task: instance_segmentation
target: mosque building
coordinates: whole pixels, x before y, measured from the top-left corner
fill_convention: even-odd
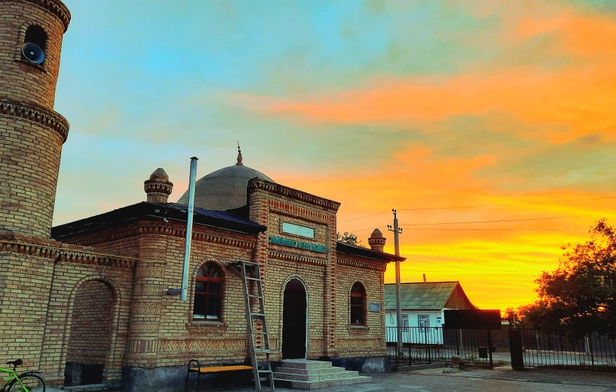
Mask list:
[[[70,12],[60,0],[2,0],[0,6],[0,17],[0,208],[0,341],[7,360],[22,358],[30,370],[42,370],[49,385],[122,382],[124,391],[157,390],[151,386],[184,380],[188,359],[197,357],[203,365],[242,364],[250,355],[245,297],[246,279],[234,271],[238,261],[259,265],[271,361],[297,358],[330,360],[383,370],[386,361],[384,272],[388,263],[403,258],[382,252],[386,240],[377,228],[370,236],[370,249],[337,241],[336,216],[340,203],[279,184],[264,174],[245,165],[239,150],[235,164],[210,173],[196,182],[186,301],[175,295],[182,281],[188,217],[188,191],[175,203],[168,201],[174,186],[163,169],[156,169],[144,183],[146,201],[51,228],[61,151],[69,130],[68,121],[53,109],[62,40],[70,21]]]

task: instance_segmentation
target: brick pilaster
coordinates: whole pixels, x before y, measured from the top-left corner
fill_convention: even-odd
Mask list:
[[[167,250],[167,238],[162,235],[148,235],[141,238],[139,246],[140,252],[139,256],[140,260],[135,269],[133,284],[133,292],[131,303],[130,323],[125,366],[138,367],[156,367],[159,339],[159,331],[161,315],[161,302],[162,296],[167,289],[163,286],[165,270],[165,262]]]

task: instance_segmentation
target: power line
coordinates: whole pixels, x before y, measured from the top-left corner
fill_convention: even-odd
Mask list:
[[[485,208],[509,206],[520,205],[550,204],[571,202],[600,200],[611,199],[616,199],[616,196],[606,196],[604,197],[572,199],[566,199],[546,201],[530,202],[510,203],[479,205],[454,206],[446,207],[427,207],[405,208],[397,209],[403,211],[437,210],[461,209],[476,208]],[[343,223],[389,213],[389,211],[375,213],[342,221],[339,223]]]
[[[536,221],[545,220],[566,219],[588,217],[594,216],[597,217],[614,216],[614,214],[604,214],[600,215],[580,215],[557,217],[549,217],[533,218],[511,219],[490,220],[482,221],[463,221],[447,222],[429,223],[411,224],[408,226],[433,226],[437,225],[458,224],[468,224],[491,223],[500,223],[513,222]]]
[[[553,228],[531,228],[509,229],[476,228],[445,228],[441,229],[421,228],[416,228],[420,226],[435,226],[444,225],[467,224],[499,223],[519,222],[562,219],[567,219],[593,216],[597,217],[614,216],[614,214],[603,214],[601,215],[582,215],[558,217],[525,218],[521,219],[505,219],[497,220],[475,221],[459,221],[447,222],[427,223],[409,224],[405,227],[414,227],[410,230],[419,231],[419,230],[426,231],[430,230],[439,231],[522,231],[526,230],[539,231],[569,231],[573,229]],[[371,227],[352,231],[356,233],[375,229]]]
[[[353,218],[343,221],[339,222],[342,223],[357,220],[369,217],[386,214],[386,213],[390,213],[390,211],[384,211],[386,212],[381,212],[368,215],[360,217]]]
[[[483,205],[452,206],[450,207],[421,207],[405,209],[398,209],[404,211],[427,210],[439,210],[454,209],[477,208],[485,208],[506,206],[519,205],[549,204],[569,202],[584,201],[600,200],[607,199],[616,199],[616,196],[607,196],[605,197],[590,198],[572,199],[567,199],[547,201],[530,202],[508,203],[499,204]]]
[[[406,259],[422,263],[425,263],[443,267],[454,268],[462,269],[467,270],[472,270],[483,271],[494,272],[503,273],[502,269],[499,270],[482,268],[475,268],[467,266],[468,265],[463,266],[459,266],[453,265],[434,262],[407,257]]]
[[[514,222],[535,221],[544,220],[565,219],[582,217],[586,217],[591,215],[578,215],[576,216],[552,217],[531,218],[515,219],[485,220],[487,221],[462,221],[446,222],[430,223],[410,224],[407,226],[428,226],[437,225],[460,224],[472,224],[495,223]]]
[[[514,231],[518,232],[531,231],[575,231],[579,230],[577,229],[554,228],[531,228],[509,229],[505,229],[483,228],[414,228],[413,231],[475,231],[480,231],[501,232],[505,232]]]

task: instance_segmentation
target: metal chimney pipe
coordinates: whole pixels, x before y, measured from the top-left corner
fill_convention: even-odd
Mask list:
[[[185,247],[185,254],[183,268],[181,292],[181,301],[187,301],[187,291],[190,259],[192,235],[194,208],[195,180],[196,178],[197,157],[191,157],[189,180],[189,196],[187,216],[187,223]]]

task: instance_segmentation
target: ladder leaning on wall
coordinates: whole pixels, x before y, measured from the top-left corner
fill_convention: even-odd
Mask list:
[[[244,287],[244,293],[247,327],[247,336],[250,349],[255,389],[261,392],[262,388],[261,381],[269,381],[269,386],[274,392],[274,382],[272,369],[270,359],[270,349],[268,332],[265,314],[263,291],[259,264],[248,261],[238,261],[230,265],[232,270],[238,274],[242,279]],[[252,284],[255,290],[250,290]]]

